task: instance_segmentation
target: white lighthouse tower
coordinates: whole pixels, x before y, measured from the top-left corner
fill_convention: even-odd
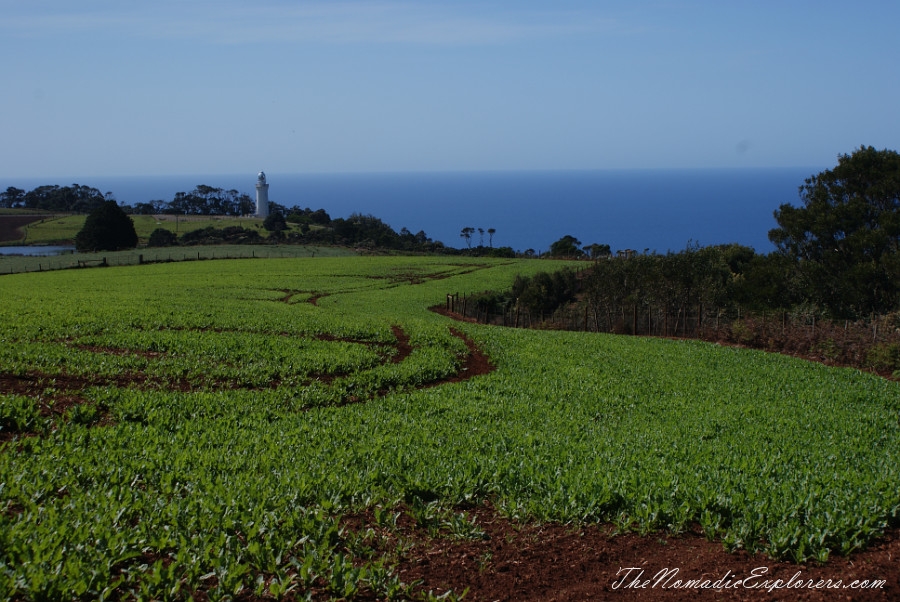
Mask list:
[[[258,179],[256,185],[256,216],[263,218],[267,217],[269,212],[268,205],[268,186],[264,172],[260,171],[258,175]]]

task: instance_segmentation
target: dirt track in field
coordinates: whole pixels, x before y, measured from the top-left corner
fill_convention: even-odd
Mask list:
[[[184,377],[162,378],[150,378],[142,373],[125,373],[112,377],[91,375],[47,374],[39,371],[31,371],[26,374],[0,373],[0,394],[11,394],[27,396],[37,399],[41,414],[46,417],[64,415],[69,408],[76,405],[90,403],[82,394],[85,389],[96,386],[107,387],[186,391],[211,388],[230,389],[248,389],[244,384],[233,382],[195,383]],[[494,367],[484,353],[465,334],[451,327],[450,332],[466,344],[468,351],[462,367],[456,374],[421,385],[417,388],[426,388],[464,380],[493,371]],[[400,326],[394,325],[392,330],[396,343],[373,343],[326,335],[316,336],[319,340],[348,342],[394,348],[395,352],[387,357],[386,361],[396,364],[405,361],[414,350],[410,338]],[[151,359],[166,355],[165,353],[70,343],[75,348],[96,353],[114,355],[136,355]],[[11,440],[20,435],[28,435],[33,433],[18,431],[8,426],[0,429],[0,443]],[[307,376],[310,381],[330,382],[343,374],[315,374]],[[351,397],[338,404],[365,402],[366,398]],[[281,385],[281,381],[271,381],[266,388],[273,389]],[[387,395],[389,391],[378,391],[377,396]],[[109,420],[103,420],[104,425],[110,424]]]

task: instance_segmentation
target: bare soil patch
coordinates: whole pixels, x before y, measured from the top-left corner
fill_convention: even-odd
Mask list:
[[[49,216],[43,215],[4,215],[0,217],[0,242],[13,242],[22,240],[25,235],[21,228],[26,225],[46,219]]]
[[[403,330],[400,326],[394,325],[392,328],[392,332],[397,340],[395,347],[397,353],[391,358],[392,363],[400,363],[403,361],[412,353],[413,349],[409,342],[410,338]]]
[[[496,368],[491,362],[487,355],[476,345],[474,341],[455,328],[450,329],[452,334],[466,343],[468,349],[468,353],[463,366],[456,376],[447,378],[436,384],[441,384],[449,382],[458,382],[493,372]]]
[[[436,305],[428,308],[431,311],[458,321],[472,323],[479,323],[474,317],[467,317],[459,313],[451,311],[442,305]]]
[[[744,552],[726,553],[720,543],[707,541],[698,531],[675,536],[664,534],[641,536],[634,534],[613,535],[613,527],[592,525],[576,528],[556,523],[542,524],[513,522],[498,515],[488,504],[470,511],[485,534],[485,539],[465,540],[427,537],[423,529],[406,529],[402,534],[416,543],[400,558],[399,573],[405,583],[422,580],[421,590],[441,593],[451,588],[456,594],[468,589],[466,600],[515,601],[651,600],[684,601],[699,599],[764,601],[787,600],[890,600],[900,598],[900,562],[900,543],[894,530],[866,550],[847,558],[834,557],[825,565],[781,563],[762,556],[752,556]],[[735,583],[752,577],[754,570],[762,576],[746,584],[761,586],[765,580],[808,584],[811,579],[813,587],[783,589],[749,588]],[[863,580],[886,580],[879,589],[825,589],[824,582],[841,580],[842,585]],[[706,581],[710,585],[731,580],[732,588],[673,588],[678,579]],[[665,588],[661,571],[675,571]]]

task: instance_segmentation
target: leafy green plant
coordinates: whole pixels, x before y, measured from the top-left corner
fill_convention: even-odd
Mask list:
[[[0,432],[9,431],[20,433],[33,432],[38,430],[41,420],[39,408],[35,400],[30,397],[19,395],[0,395]]]

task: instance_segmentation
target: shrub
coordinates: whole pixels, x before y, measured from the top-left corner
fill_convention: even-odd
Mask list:
[[[867,366],[880,371],[888,370],[893,371],[900,368],[900,343],[879,343],[871,347],[866,354],[866,362]]]
[[[151,234],[148,241],[148,247],[164,247],[177,245],[177,235],[170,230],[163,228],[156,228]]]
[[[230,226],[222,229],[217,229],[213,227],[209,227],[185,233],[179,238],[182,245],[220,244],[226,243],[231,244],[255,244],[263,241],[262,237],[257,231],[244,228],[240,226]]]

